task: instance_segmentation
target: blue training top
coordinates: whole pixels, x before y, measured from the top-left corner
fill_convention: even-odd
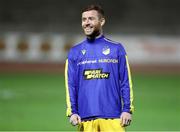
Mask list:
[[[67,116],[71,116],[73,114],[79,114],[82,120],[86,120],[94,118],[119,118],[122,111],[123,112],[132,112],[134,108],[132,104],[133,100],[133,95],[131,78],[129,66],[127,56],[123,46],[119,43],[114,42],[106,38],[102,35],[94,40],[87,39],[70,49],[66,62],[65,71],[66,92],[67,112]]]

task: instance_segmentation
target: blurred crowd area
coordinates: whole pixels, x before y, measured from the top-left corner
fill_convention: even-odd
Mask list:
[[[84,36],[82,35],[67,36],[62,34],[56,34],[50,33],[52,34],[40,33],[25,33],[27,34],[11,32],[3,35],[0,38],[0,67],[1,71],[11,71],[19,69],[20,70],[33,70],[37,69],[36,71],[44,69],[55,71],[63,71],[64,67],[65,60],[67,57],[68,52],[72,46],[76,45],[84,39]],[[109,38],[123,44],[127,52],[129,59],[130,64],[137,70],[144,71],[162,71],[160,70],[167,71],[175,71],[173,72],[179,71],[180,61],[180,38],[172,36],[140,35],[123,35],[116,34],[112,35],[105,35]]]
[[[169,71],[180,72],[180,17],[178,17],[180,13],[180,7],[179,9],[180,1],[178,0],[140,0],[136,1],[126,0],[118,0],[113,2],[105,0],[101,0],[97,1],[93,0],[86,1],[58,0],[39,0],[35,1],[29,0],[18,0],[14,1],[8,0],[0,0],[0,71],[4,71],[25,70],[23,71],[34,70],[39,71],[45,69],[59,71],[63,71],[65,59],[70,48],[83,40],[84,38],[81,28],[81,9],[88,4],[99,4],[104,8],[106,16],[106,24],[104,28],[104,34],[110,39],[114,40],[123,44],[127,51],[130,63],[132,66],[133,70],[140,71]]]

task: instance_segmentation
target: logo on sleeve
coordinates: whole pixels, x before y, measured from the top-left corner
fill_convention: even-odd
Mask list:
[[[98,79],[108,79],[110,75],[110,73],[108,72],[103,72],[102,69],[86,69],[85,71],[84,69],[83,75],[85,80]]]

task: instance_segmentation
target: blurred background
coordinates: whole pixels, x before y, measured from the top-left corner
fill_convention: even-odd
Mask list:
[[[12,0],[0,0],[0,131],[54,131],[73,131],[77,129],[71,126],[66,115],[64,75],[64,64],[68,52],[71,47],[84,39],[84,36],[81,27],[81,9],[89,4],[100,4],[105,11],[106,19],[106,23],[104,29],[104,34],[111,39],[122,43],[127,51],[131,68],[134,87],[135,109],[132,125],[126,129],[129,131],[180,131],[180,72],[180,0],[116,0],[112,1],[104,0],[91,0],[87,1],[79,0]]]

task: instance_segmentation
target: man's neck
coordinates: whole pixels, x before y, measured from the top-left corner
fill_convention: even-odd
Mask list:
[[[88,39],[90,40],[94,40],[101,37],[103,33],[101,31],[97,33],[96,34],[91,36],[87,36]]]

